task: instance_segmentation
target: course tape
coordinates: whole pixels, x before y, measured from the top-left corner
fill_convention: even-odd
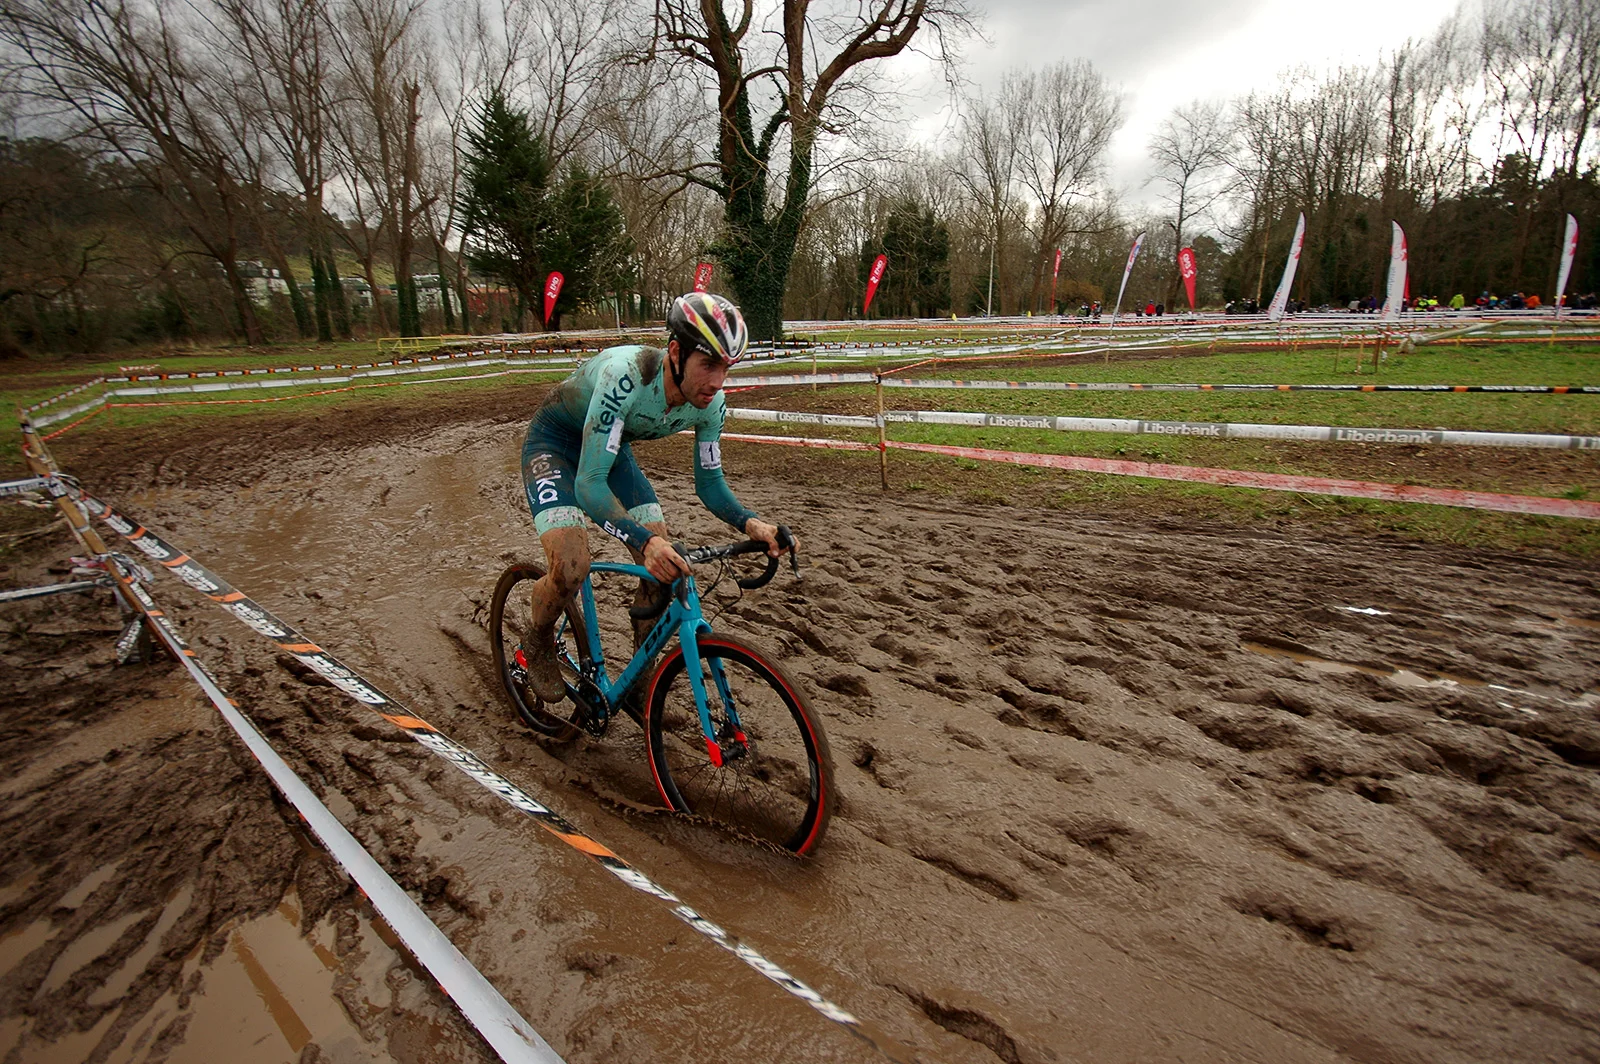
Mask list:
[[[419,959],[502,1060],[510,1064],[562,1064],[562,1059],[503,997],[314,794],[229,698],[179,635],[175,627],[142,585],[133,581],[131,587],[145,615],[153,621],[158,636],[190,674],[316,837],[341,865],[413,955]]]
[[[1232,470],[1059,455],[1037,454],[906,442],[887,440],[886,448],[1037,467],[1228,486],[1411,503],[1426,503],[1471,509],[1600,520],[1600,503],[1473,491]],[[725,440],[845,450],[878,451],[880,445],[856,441],[724,433]]]
[[[882,383],[887,388],[936,389],[991,389],[1077,391],[1215,392],[1226,391],[1298,391],[1371,393],[1382,392],[1559,394],[1600,394],[1600,386],[1476,385],[1413,384],[1376,385],[1348,384],[1203,384],[1181,383],[1081,383],[1042,381],[962,380],[912,379],[886,376]],[[783,378],[771,383],[798,383]]]
[[[1600,450],[1600,436],[1585,436],[1446,430],[1196,422],[940,411],[886,411],[883,415],[885,422],[1176,436],[1200,438],[1280,440],[1321,442],[1472,446],[1533,449]],[[826,414],[746,408],[728,408],[728,417],[747,420],[856,427],[877,427],[875,416]]]
[[[869,1030],[862,1021],[688,906],[676,896],[491,768],[470,750],[455,742],[337,659],[184,552],[86,493],[79,493],[84,508],[136,548],[249,627],[326,679],[333,687],[378,714],[509,805],[527,815],[561,841],[584,854],[633,889],[670,904],[673,915],[812,1008],[899,1064],[908,1064],[908,1055],[892,1046],[887,1037]]]

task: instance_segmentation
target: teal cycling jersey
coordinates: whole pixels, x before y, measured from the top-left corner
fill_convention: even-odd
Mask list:
[[[695,487],[699,499],[713,514],[741,531],[755,513],[741,505],[728,487],[721,468],[720,439],[726,414],[726,402],[720,391],[704,411],[687,402],[669,408],[666,396],[666,354],[660,349],[637,345],[609,348],[587,362],[553,389],[532,419],[524,449],[524,469],[528,468],[528,456],[543,450],[576,463],[573,491],[577,505],[607,533],[640,550],[652,533],[637,521],[607,483],[619,456],[632,440],[661,438],[691,429],[695,434]]]

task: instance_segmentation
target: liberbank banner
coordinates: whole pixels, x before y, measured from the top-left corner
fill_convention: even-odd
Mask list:
[[[945,411],[885,411],[884,422],[1049,430],[1076,432],[1100,432],[1222,439],[1250,439],[1375,444],[1480,446],[1510,448],[1600,450],[1600,436],[1579,436],[1404,428],[1322,426],[1173,421]],[[727,415],[734,419],[847,427],[876,427],[876,419],[869,415],[844,415],[729,407]]]

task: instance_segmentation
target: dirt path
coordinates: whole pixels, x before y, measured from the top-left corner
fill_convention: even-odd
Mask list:
[[[791,455],[729,447],[730,476],[744,501],[797,527],[809,570],[727,608],[717,626],[772,646],[825,721],[837,765],[841,804],[820,857],[801,865],[658,812],[632,724],[566,748],[543,747],[510,721],[487,670],[482,618],[496,571],[536,548],[515,477],[517,422],[474,420],[427,429],[415,423],[336,425],[124,454],[126,477],[85,482],[192,553],[704,912],[929,1061],[1483,1061],[1589,1059],[1600,1039],[1600,571],[1548,555],[1502,555],[928,502],[795,478]],[[387,946],[230,736],[169,667],[107,669],[112,612],[90,604],[32,610],[32,633],[5,635],[4,812],[0,827],[0,1048],[12,1059],[183,1060],[212,1027],[237,941],[300,941],[259,931],[286,905],[326,955],[321,976],[343,1007],[321,1017],[303,994],[300,1045],[280,1022],[245,1060],[482,1060],[486,1052],[438,993]],[[285,669],[262,639],[166,579],[157,588],[195,646],[287,759],[568,1061],[873,1060],[871,1052],[327,687]],[[681,443],[642,448],[675,528],[693,542],[727,538],[693,502]],[[4,575],[7,586],[40,574],[24,559]],[[29,558],[60,557],[65,547],[39,542]]]

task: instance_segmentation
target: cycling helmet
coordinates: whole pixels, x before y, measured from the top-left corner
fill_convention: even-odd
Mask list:
[[[677,297],[668,313],[667,324],[670,335],[679,341],[681,356],[684,361],[694,350],[699,349],[732,365],[744,357],[748,344],[748,332],[742,314],[732,302],[722,296],[698,292]]]

